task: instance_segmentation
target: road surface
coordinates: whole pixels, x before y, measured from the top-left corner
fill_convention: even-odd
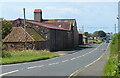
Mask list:
[[[2,74],[0,74],[0,76],[69,76],[77,70],[85,66],[98,59],[105,51],[108,45],[109,44],[104,42],[100,44],[96,44],[92,46],[94,47],[84,49],[77,52],[76,53],[68,54],[62,56],[49,59],[45,60],[32,62],[22,63],[17,64],[5,65],[2,66]]]

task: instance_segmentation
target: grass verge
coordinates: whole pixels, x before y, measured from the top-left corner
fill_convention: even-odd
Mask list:
[[[105,66],[103,76],[113,76],[113,77],[115,76],[118,77],[116,76],[120,77],[120,73],[119,68],[120,67],[118,63],[118,53],[119,49],[118,46],[120,45],[119,40],[120,42],[120,34],[117,35],[113,38],[111,43],[110,44],[110,57],[109,57],[107,62]]]
[[[91,45],[92,43],[95,44],[99,44],[103,42],[102,40],[88,40],[88,41]]]
[[[40,51],[36,50],[24,50],[22,51],[4,51],[4,53],[5,53],[3,57],[0,57],[0,60],[2,60],[0,63],[0,64],[4,64],[2,65],[7,64],[12,64],[26,62],[34,61],[47,59],[59,56],[58,54],[49,52],[50,51],[44,50],[38,50]]]

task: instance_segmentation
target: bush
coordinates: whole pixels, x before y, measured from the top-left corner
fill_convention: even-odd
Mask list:
[[[119,49],[120,41],[120,33],[118,34],[115,36],[114,36],[110,45],[110,56],[107,63],[106,64],[104,70],[104,76],[118,76],[119,78],[120,74],[120,69],[119,71],[120,67],[120,64],[119,66],[118,61],[119,57],[118,54],[120,47]]]
[[[6,51],[2,51],[2,57],[11,57],[11,53],[10,53]]]

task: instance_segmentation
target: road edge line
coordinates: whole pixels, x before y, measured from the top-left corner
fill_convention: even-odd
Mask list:
[[[83,67],[77,70],[71,74],[68,78],[74,78],[74,76],[78,76],[77,75],[81,70],[82,72],[82,68],[84,70],[86,68],[91,65],[100,60],[107,51],[109,47],[110,43],[109,43],[106,50],[105,51],[100,57],[91,63],[86,65],[86,66]]]
[[[0,77],[4,75],[14,73],[20,71],[18,70],[14,70],[12,71],[1,74],[0,73]]]

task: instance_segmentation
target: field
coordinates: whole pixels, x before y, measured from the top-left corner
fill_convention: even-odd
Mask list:
[[[102,40],[88,40],[88,41],[91,45],[92,43],[95,44],[99,44],[103,42]]]

